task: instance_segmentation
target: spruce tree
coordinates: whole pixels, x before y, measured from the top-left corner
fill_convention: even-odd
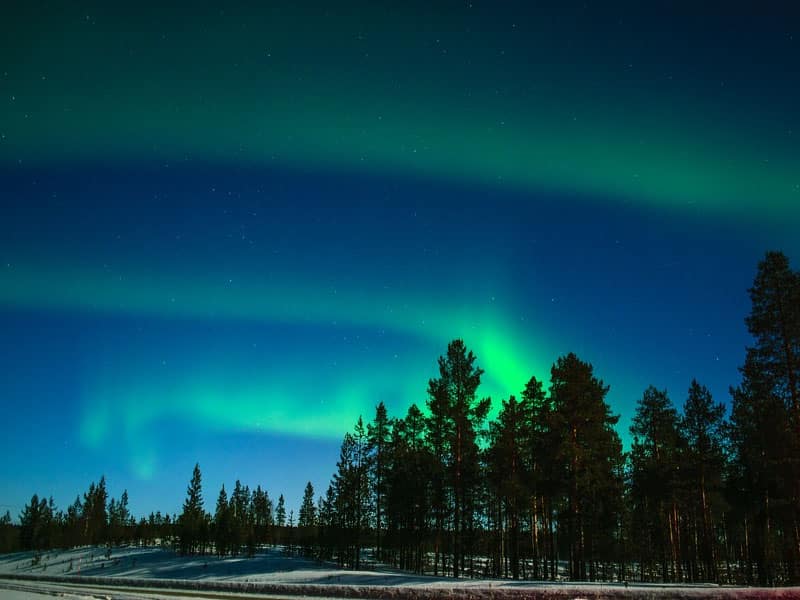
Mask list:
[[[311,555],[317,521],[317,508],[314,501],[314,488],[309,480],[305,488],[301,504],[298,515],[298,541],[302,547],[304,555]]]
[[[283,494],[281,494],[278,500],[276,510],[276,523],[278,527],[284,527],[286,524],[286,515],[285,502]]]
[[[314,489],[312,484],[309,480],[305,488],[301,505],[298,516],[298,527],[313,527],[316,523],[316,507],[314,503]]]
[[[187,488],[187,496],[184,502],[182,512],[178,519],[179,548],[182,554],[191,554],[203,550],[203,531],[205,523],[205,513],[203,506],[201,474],[199,464],[195,464],[191,480]]]
[[[214,518],[214,538],[217,555],[224,556],[228,553],[231,534],[231,527],[230,510],[226,491],[223,483],[218,496]]]

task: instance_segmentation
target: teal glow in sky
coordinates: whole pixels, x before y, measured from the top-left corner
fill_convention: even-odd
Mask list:
[[[0,466],[0,511],[16,512],[32,493],[53,494],[63,507],[104,472],[115,494],[129,487],[133,511],[177,510],[195,460],[205,469],[208,496],[236,477],[296,502],[307,480],[324,490],[344,432],[382,400],[399,417],[412,401],[424,405],[426,384],[449,340],[462,336],[486,372],[482,392],[496,400],[519,393],[531,374],[546,379],[552,361],[573,350],[612,387],[608,398],[621,417],[623,440],[635,401],[649,384],[668,388],[678,405],[694,376],[725,401],[748,342],[743,322],[756,263],[767,249],[780,248],[796,260],[800,249],[800,191],[798,23],[794,15],[616,3],[561,3],[552,7],[474,3],[330,6],[311,4],[152,9],[25,3],[0,17],[0,404],[8,423],[0,451],[20,457]]]

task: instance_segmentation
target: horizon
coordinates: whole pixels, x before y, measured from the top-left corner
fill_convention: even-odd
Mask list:
[[[800,261],[800,164],[797,151],[800,57],[795,22],[780,11],[642,6],[574,3],[551,7],[482,5],[375,7],[279,6],[136,10],[96,3],[82,6],[32,4],[11,8],[3,21],[0,114],[0,407],[4,416],[0,470],[0,512],[17,516],[34,493],[53,497],[62,510],[104,474],[113,498],[128,490],[132,514],[178,513],[195,463],[200,463],[207,511],[222,484],[259,485],[296,512],[307,480],[322,495],[336,466],[340,443],[360,415],[369,422],[381,400],[397,418],[413,403],[424,409],[427,383],[450,340],[461,337],[486,372],[478,396],[491,396],[494,409],[535,375],[549,386],[549,368],[559,356],[575,351],[611,389],[607,397],[626,448],[635,404],[649,384],[667,391],[679,409],[694,378],[728,407],[748,343],[749,289],[765,251],[782,250],[796,270]]]

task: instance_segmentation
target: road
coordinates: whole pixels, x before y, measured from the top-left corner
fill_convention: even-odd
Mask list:
[[[0,599],[5,600],[50,600],[55,597],[67,600],[194,600],[198,599],[213,600],[296,600],[303,596],[289,596],[212,592],[191,592],[184,590],[174,590],[139,588],[109,587],[76,583],[55,583],[28,581],[13,581],[0,578]],[[333,598],[325,598],[315,597],[315,600],[336,600]]]

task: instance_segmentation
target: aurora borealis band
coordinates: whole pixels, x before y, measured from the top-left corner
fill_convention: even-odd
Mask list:
[[[424,405],[426,384],[449,340],[462,336],[486,372],[482,391],[498,404],[534,374],[545,379],[556,356],[574,350],[612,387],[608,399],[621,418],[623,440],[637,398],[651,382],[681,402],[693,376],[725,402],[749,342],[743,322],[756,263],[767,249],[782,249],[796,265],[800,255],[800,50],[800,22],[789,8],[644,6],[639,3],[481,3],[243,4],[183,7],[27,2],[0,8],[0,406],[4,419],[0,467],[0,512],[17,512],[33,492],[53,494],[61,507],[105,472],[113,495],[128,487],[134,512],[177,511],[195,460],[203,467],[208,502],[223,481],[262,485],[295,507],[307,479],[324,492],[344,433],[381,400],[399,417],[412,401]]]

